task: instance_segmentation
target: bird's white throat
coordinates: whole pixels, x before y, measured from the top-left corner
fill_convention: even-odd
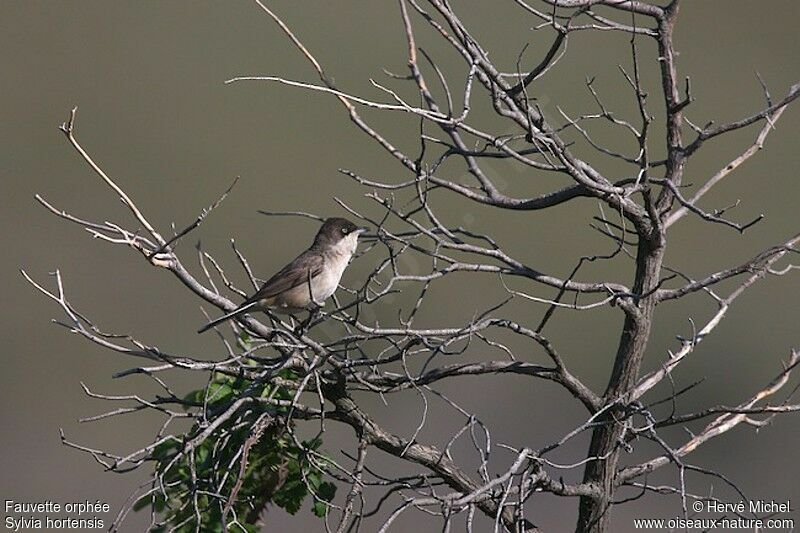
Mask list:
[[[358,243],[358,238],[359,234],[356,232],[351,232],[335,244],[330,247],[330,255],[339,255],[346,256],[348,261],[356,251]]]

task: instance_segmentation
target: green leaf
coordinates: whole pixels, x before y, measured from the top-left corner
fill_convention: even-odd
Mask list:
[[[337,488],[337,486],[330,482],[322,482],[317,491],[317,495],[322,499],[327,502],[331,502],[335,496]]]
[[[328,482],[320,482],[315,488],[315,494],[317,498],[312,507],[312,511],[317,517],[324,518],[326,515],[328,507],[328,503],[332,501],[335,496],[337,488],[335,484]]]
[[[136,501],[133,507],[133,511],[138,511],[143,509],[147,507],[151,504],[151,500],[149,496],[146,496]]]
[[[320,518],[324,518],[326,515],[328,506],[323,501],[318,501],[313,504],[312,510],[315,515]]]

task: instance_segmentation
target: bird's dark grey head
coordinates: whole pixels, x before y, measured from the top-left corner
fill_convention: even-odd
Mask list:
[[[327,245],[328,246],[335,245],[348,238],[355,243],[359,234],[365,232],[366,228],[360,227],[347,219],[336,217],[325,219],[314,240],[314,245],[319,246]]]

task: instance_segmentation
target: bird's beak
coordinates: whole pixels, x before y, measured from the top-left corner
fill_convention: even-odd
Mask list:
[[[359,227],[354,231],[360,235],[369,231],[369,228],[365,227]]]

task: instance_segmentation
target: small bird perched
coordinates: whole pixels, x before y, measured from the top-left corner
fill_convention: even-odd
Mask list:
[[[248,298],[236,309],[210,322],[201,328],[197,333],[201,333],[220,323],[238,316],[249,311],[271,309],[277,312],[292,313],[304,310],[313,311],[324,305],[324,301],[335,292],[345,269],[356,251],[359,235],[368,230],[357,226],[347,219],[334,217],[326,219],[317,233],[311,246],[268,280],[264,284],[255,294]]]

